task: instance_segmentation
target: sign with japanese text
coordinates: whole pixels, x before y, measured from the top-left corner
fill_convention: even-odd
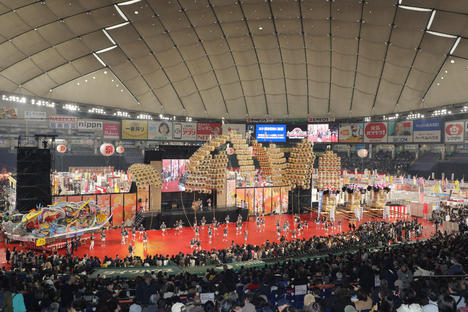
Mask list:
[[[76,117],[62,116],[50,116],[49,119],[49,125],[51,129],[77,129],[77,119]]]
[[[197,124],[195,123],[183,122],[175,122],[173,123],[172,132],[173,140],[177,140],[194,141],[197,139]]]
[[[413,121],[413,142],[440,142],[441,138],[441,121],[437,119],[432,119],[428,120],[417,120]]]
[[[384,122],[370,122],[372,123],[367,123],[365,124],[364,133],[364,142],[369,142],[386,143],[387,141],[387,124]]]
[[[198,123],[197,126],[197,140],[200,141],[207,141],[211,139],[209,138],[213,138],[222,134],[222,124],[220,123]]]
[[[121,128],[122,134],[122,139],[127,139],[146,140],[148,137],[148,122],[145,120],[122,120],[122,124]]]
[[[120,137],[120,124],[116,123],[104,123],[103,126],[103,137],[107,139],[119,139]]]

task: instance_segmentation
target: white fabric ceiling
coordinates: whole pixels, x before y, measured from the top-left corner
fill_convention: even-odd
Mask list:
[[[309,116],[358,117],[393,113],[426,107],[434,107],[468,100],[468,69],[468,6],[465,0],[403,0],[402,5],[436,9],[430,30],[461,37],[453,56],[449,54],[457,39],[438,36],[425,31],[432,14],[398,7],[398,0],[301,0],[143,0],[127,5],[118,6],[131,23],[108,31],[110,40],[102,29],[126,22],[113,5],[120,2],[108,0],[48,0],[44,1],[18,0],[0,0],[0,90],[147,112],[202,117],[240,119],[247,117],[295,118]],[[116,44],[116,48],[98,54],[107,68],[94,57],[93,53],[112,46],[111,38]],[[125,92],[121,92],[121,86],[112,90],[111,78],[123,85]],[[91,84],[82,84],[93,75],[99,77]],[[439,79],[446,69],[445,84],[441,86]]]

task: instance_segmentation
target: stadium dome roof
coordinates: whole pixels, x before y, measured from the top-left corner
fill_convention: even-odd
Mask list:
[[[309,116],[330,116],[341,118],[387,114],[468,101],[468,6],[465,0],[302,0],[135,0],[118,2],[107,0],[0,0],[0,90],[16,93],[125,109],[197,117],[241,119],[248,117],[295,118]]]

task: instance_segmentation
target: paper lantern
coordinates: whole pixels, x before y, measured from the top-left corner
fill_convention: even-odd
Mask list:
[[[100,147],[100,152],[102,155],[107,157],[113,155],[115,151],[115,148],[112,144],[108,143],[103,143]]]
[[[360,149],[357,151],[357,155],[361,158],[364,158],[368,156],[368,150],[366,149]]]
[[[116,151],[119,155],[120,154],[124,153],[125,149],[123,146],[118,146],[116,147]]]
[[[61,153],[65,153],[67,151],[67,147],[65,145],[61,144],[62,145],[58,145],[56,148],[57,152]]]

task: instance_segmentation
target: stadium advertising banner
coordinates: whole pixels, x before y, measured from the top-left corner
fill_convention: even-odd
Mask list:
[[[148,121],[148,139],[151,140],[171,140],[173,136],[172,131],[172,122],[168,121]]]
[[[468,120],[466,121],[465,122],[465,133],[464,140],[465,138],[465,143],[468,143]]]
[[[399,143],[413,142],[413,122],[411,121],[391,121],[389,122],[388,123],[388,142]]]
[[[308,124],[308,138],[309,142],[319,143],[323,143],[328,142],[334,143],[338,142],[338,124],[334,123],[324,124]]]
[[[461,120],[462,121],[447,121],[445,124],[445,142],[448,143],[463,143],[464,140],[465,122]]]
[[[222,134],[222,124],[220,123],[198,123],[197,126],[197,140],[200,141],[207,141],[211,139],[209,138],[213,138]]]
[[[259,124],[257,124],[255,134],[256,132],[256,140],[259,142],[286,142],[286,125]]]
[[[413,142],[440,142],[441,138],[441,121],[437,119],[433,119],[429,120],[417,120],[413,121]]]
[[[183,122],[174,122],[172,126],[172,130],[173,140],[195,141],[196,141],[197,137],[197,124],[195,123]]]
[[[85,131],[103,131],[103,124],[101,121],[93,120],[78,120],[77,122],[77,126],[78,130]]]
[[[362,123],[347,123],[345,124],[340,124],[339,129],[339,142],[342,143],[363,143],[364,141],[364,124]]]
[[[387,123],[385,122],[373,122],[369,123],[366,123],[364,129],[364,142],[369,143],[367,142],[376,143],[387,143]]]
[[[307,124],[299,125],[292,125],[288,124],[287,126],[287,130],[286,135],[288,140],[301,140],[304,138],[308,138],[308,131]]]
[[[120,124],[116,123],[104,123],[103,126],[103,138],[108,139],[119,139],[120,137]]]
[[[246,125],[244,124],[223,124],[222,127],[222,133],[226,135],[231,131],[236,131],[242,135],[244,138],[246,131]]]
[[[50,116],[49,119],[49,125],[51,129],[77,129],[77,119],[76,117],[62,116]]]
[[[122,124],[121,128],[122,132],[122,139],[128,139],[147,140],[148,136],[148,122],[145,120],[122,120]]]

